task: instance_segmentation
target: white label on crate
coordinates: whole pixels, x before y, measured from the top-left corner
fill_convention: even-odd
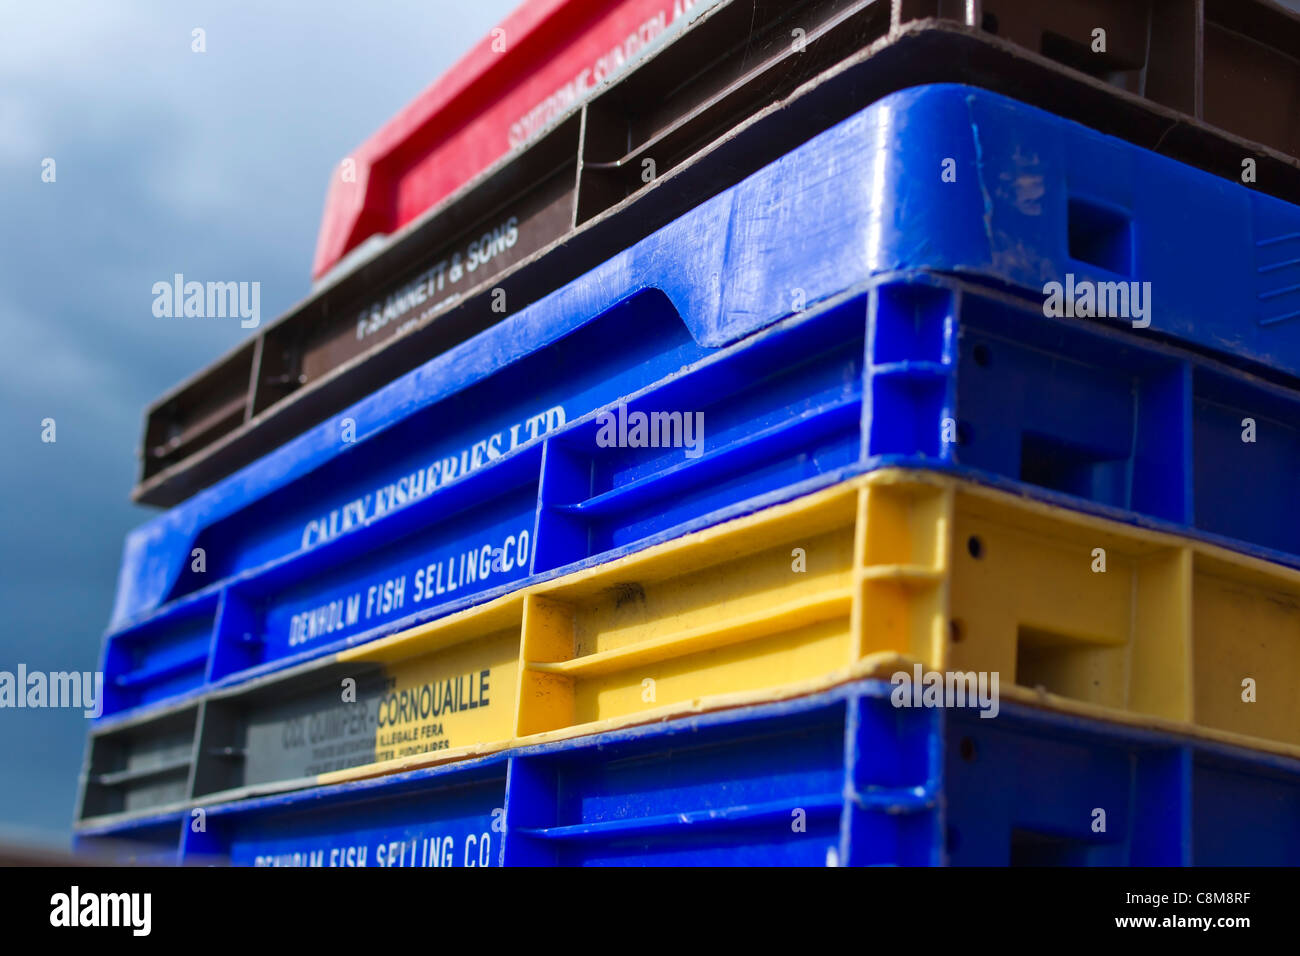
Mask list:
[[[289,617],[287,645],[293,648],[357,625],[415,611],[419,606],[450,596],[470,585],[486,581],[493,576],[526,574],[532,554],[531,529],[522,528],[498,541],[487,542],[449,555],[444,554],[426,560],[397,576],[373,582],[343,596],[331,597]]]
[[[379,839],[373,843],[347,843],[271,853],[259,853],[252,858],[252,865],[258,867],[452,867],[456,866],[473,867],[491,866],[493,861],[491,833],[485,828],[482,833],[462,834],[462,849],[458,849],[456,836],[449,834],[424,835],[396,840]]]
[[[412,281],[394,291],[384,299],[361,310],[356,323],[356,340],[362,341],[378,333],[395,321],[406,317],[422,306],[428,305],[402,325],[404,329],[436,312],[456,297],[451,295],[431,300],[456,285],[467,275],[472,276],[480,268],[515,246],[519,237],[519,222],[517,216],[512,215],[500,224],[469,241],[463,251],[456,251],[448,258],[442,259]]]
[[[700,5],[706,5],[714,0],[672,0],[643,22],[620,42],[608,49],[510,125],[507,132],[508,148],[514,149],[534,140],[547,130],[552,122],[580,102],[590,90],[625,71],[671,25]]]
[[[451,455],[431,461],[428,465],[359,498],[346,502],[307,522],[301,534],[301,549],[307,550],[425,497],[449,482],[473,473],[515,449],[539,439],[566,424],[566,414],[563,406],[557,405],[476,442]]]

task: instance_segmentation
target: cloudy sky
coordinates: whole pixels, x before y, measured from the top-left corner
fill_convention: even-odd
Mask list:
[[[508,14],[516,0],[385,0],[378,2],[51,2],[4,3],[0,16],[0,509],[0,671],[96,669],[124,535],[153,512],[129,505],[143,408],[150,400],[249,334],[233,319],[171,321],[153,317],[151,286],[178,272],[201,279],[260,281],[264,322],[305,295],[325,191],[331,168]],[[0,838],[67,844],[87,726],[79,711],[0,709]],[[206,30],[206,53],[191,52],[191,30]],[[56,442],[41,442],[41,420],[56,421]],[[55,159],[55,182],[41,182],[44,159]]]
[[[417,0],[278,2],[13,2],[0,8],[0,507],[0,670],[93,670],[97,664],[125,532],[151,514],[128,503],[144,405],[248,334],[235,320],[170,321],[152,316],[152,284],[179,272],[198,279],[260,281],[265,322],[305,295],[326,183],[334,165],[506,15],[516,0]],[[0,839],[67,843],[87,725],[79,711],[0,710]],[[57,442],[41,442],[41,421],[55,419]],[[191,51],[191,30],[206,30],[206,53]],[[41,182],[45,159],[55,160],[55,182]]]

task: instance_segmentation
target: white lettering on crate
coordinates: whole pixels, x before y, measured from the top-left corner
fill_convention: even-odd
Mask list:
[[[456,853],[456,839],[450,835],[439,835],[400,841],[380,841],[372,848],[366,844],[350,844],[288,852],[255,855],[254,867],[364,867],[372,865],[383,867],[479,867],[491,865],[492,851],[491,833],[485,831],[479,834],[467,834],[462,853]]]
[[[359,620],[360,594],[355,594],[343,599],[339,599],[293,616],[290,622],[289,646],[293,647],[311,640],[355,625]]]
[[[500,543],[488,542],[430,562],[414,569],[413,586],[408,588],[409,571],[399,576],[373,583],[361,590],[292,615],[289,622],[288,646],[292,648],[375,618],[389,617],[408,607],[408,595],[413,606],[454,594],[469,585],[485,582],[492,574],[504,574],[519,570],[526,573],[532,554],[531,530],[524,528],[506,536]]]
[[[673,0],[627,35],[622,42],[602,54],[508,127],[507,142],[509,149],[519,147],[539,137],[554,120],[577,104],[588,91],[624,71],[650,43],[667,30],[668,26],[690,11],[700,0]]]
[[[566,424],[566,414],[563,406],[557,405],[476,442],[458,452],[431,462],[426,466],[359,498],[332,509],[322,516],[308,521],[301,534],[301,549],[309,549],[421,499],[449,482],[472,473],[521,446],[541,438]]]
[[[356,324],[356,340],[361,341],[378,333],[394,321],[407,315],[491,261],[515,246],[519,237],[518,216],[511,216],[503,222],[470,241],[464,251],[456,251],[386,297],[383,301],[374,303],[361,310]],[[399,333],[418,323],[455,299],[459,292],[437,300],[401,326]]]

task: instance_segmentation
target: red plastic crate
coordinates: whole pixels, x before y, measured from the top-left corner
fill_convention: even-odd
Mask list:
[[[646,46],[694,9],[708,7],[710,0],[527,0],[453,67],[343,161],[332,175],[313,265],[313,278],[320,278],[369,236],[395,232],[518,146],[529,142],[604,79],[622,72]]]

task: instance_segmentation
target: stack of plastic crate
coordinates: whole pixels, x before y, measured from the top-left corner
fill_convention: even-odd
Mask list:
[[[1300,459],[1300,231],[1300,126],[1257,122],[1249,153],[1210,109],[1211,81],[1197,66],[1176,90],[1177,67],[1232,50],[1226,24],[1300,54],[1300,21],[1271,4],[1151,6],[1137,20],[1101,1],[1064,4],[1053,14],[1011,3],[962,4],[966,27],[916,17],[947,5],[803,3],[826,24],[887,24],[875,42],[845,46],[776,106],[731,118],[719,143],[796,140],[775,160],[739,177],[725,148],[701,149],[657,188],[695,197],[687,211],[514,312],[504,314],[161,515],[129,538],[106,656],[107,711],[92,733],[79,829],[87,846],[129,840],[161,859],[279,865],[456,865],[615,863],[1262,863],[1300,860],[1300,520],[1290,502]],[[582,130],[675,63],[697,34],[749,5],[722,3],[581,109]],[[1034,71],[1078,97],[1047,111],[994,89]],[[965,83],[943,82],[899,56],[946,45],[965,51]],[[1184,162],[1146,147],[1149,129],[1188,101],[1170,147]],[[1009,52],[1038,16],[1056,17],[1040,51]],[[1082,66],[1124,87],[1132,50],[1147,87],[1129,94],[1077,72]],[[633,195],[592,222],[596,231],[635,213]],[[1253,57],[1270,76],[1300,77],[1295,61]],[[1099,67],[1084,56],[1102,28]]]

